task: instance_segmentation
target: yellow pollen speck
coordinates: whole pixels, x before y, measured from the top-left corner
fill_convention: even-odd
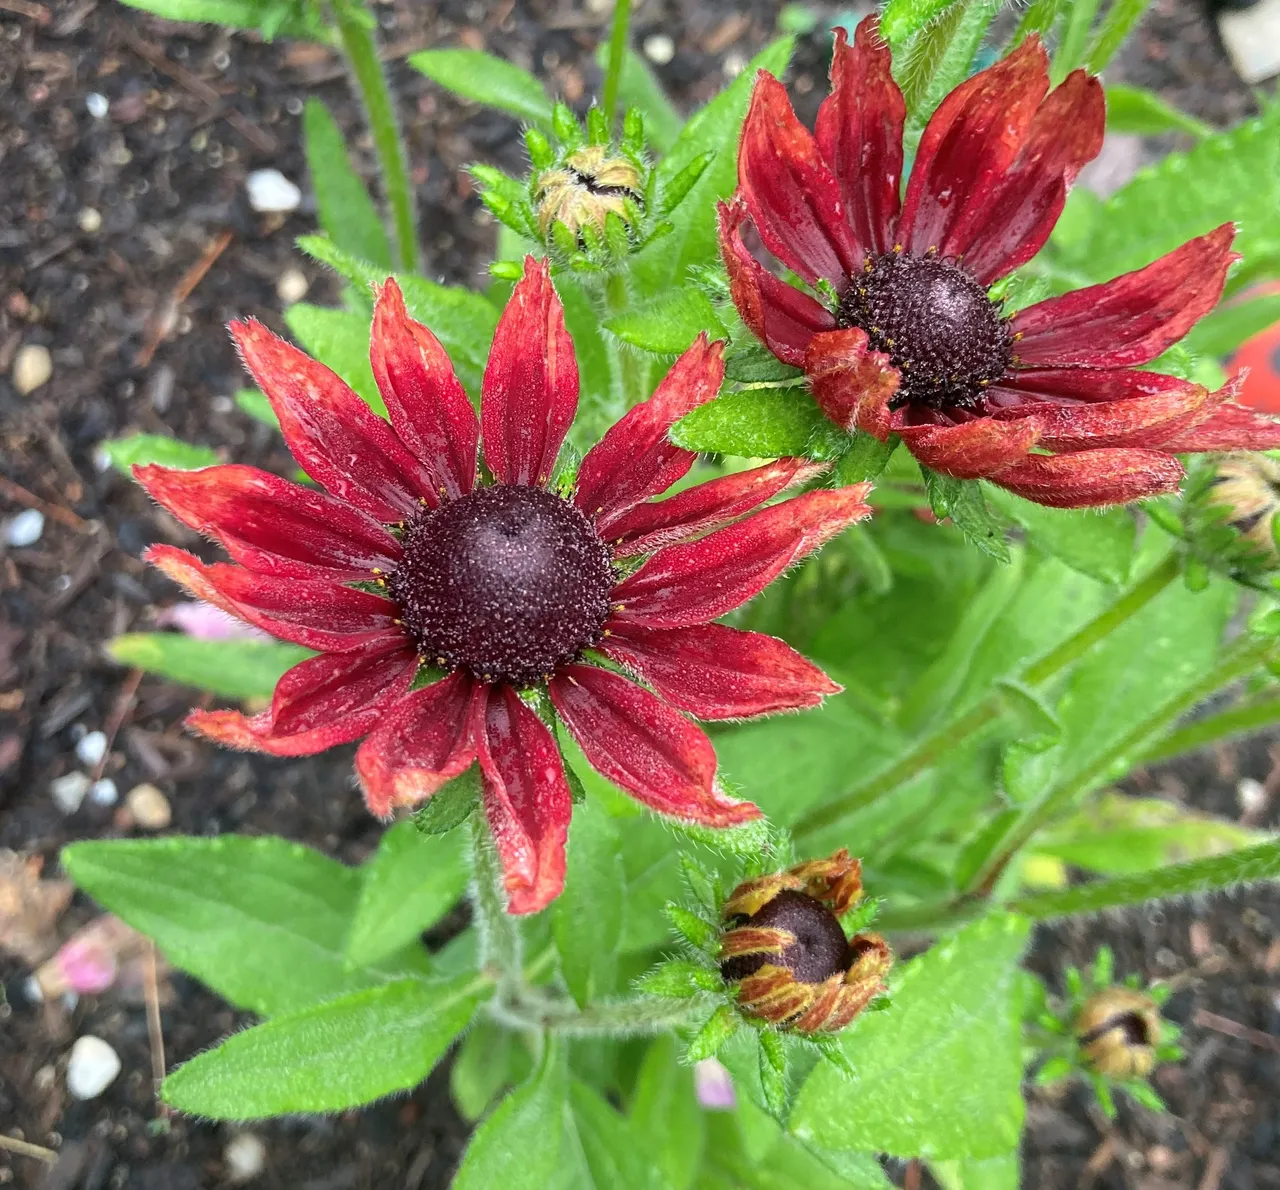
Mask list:
[[[436,662],[439,667],[444,667],[447,663],[446,658],[440,656],[436,658]]]
[[[895,341],[888,337],[885,341],[888,348],[893,348]]]
[[[904,250],[904,246],[900,243],[895,244],[893,251],[898,254],[902,253]]]
[[[1024,332],[1015,332],[1012,337],[1014,342],[1021,340],[1024,336]]]
[[[602,633],[603,637],[610,637],[612,634],[611,630],[605,628]]]
[[[376,576],[380,576],[384,573],[381,568],[375,566],[372,570],[372,574]]]
[[[398,626],[403,626],[403,620],[399,618],[394,618],[392,623]]]

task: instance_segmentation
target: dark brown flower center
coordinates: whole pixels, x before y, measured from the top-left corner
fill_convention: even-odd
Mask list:
[[[984,288],[957,265],[939,257],[890,252],[869,260],[864,272],[854,277],[836,312],[841,327],[859,327],[866,331],[873,349],[888,354],[903,376],[894,407],[915,403],[936,409],[978,407],[985,387],[1005,374],[1012,357],[1012,339],[998,304],[989,299]]]
[[[389,592],[399,605],[404,624],[426,661],[451,669],[464,667],[483,680],[522,686],[534,684],[599,640],[614,582],[608,549],[576,506],[549,492],[527,486],[497,485],[483,488],[413,518],[405,532],[403,561],[388,581]]]
[[[729,982],[738,981],[754,973],[767,963],[786,967],[798,982],[816,984],[847,968],[849,944],[838,919],[822,902],[798,891],[783,890],[749,918],[737,920],[734,924],[787,930],[797,939],[779,955],[755,954],[730,959],[721,965],[722,976]]]
[[[1153,1047],[1159,1039],[1153,1035],[1148,1021],[1138,1012],[1131,1011],[1119,1013],[1110,1017],[1080,1039],[1081,1043],[1087,1045],[1115,1030],[1119,1031],[1123,1043],[1130,1047]]]

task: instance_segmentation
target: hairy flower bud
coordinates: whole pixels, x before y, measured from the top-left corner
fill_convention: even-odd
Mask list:
[[[536,209],[538,228],[544,236],[550,234],[553,223],[562,223],[575,237],[588,226],[601,235],[605,233],[607,217],[611,212],[630,225],[643,204],[641,173],[634,162],[624,157],[610,156],[606,145],[589,145],[568,155],[561,166],[543,171],[534,181],[532,194]]]
[[[1280,506],[1280,463],[1265,454],[1240,454],[1227,455],[1218,465],[1208,490],[1207,499],[1210,506],[1223,511],[1226,523],[1255,548],[1257,553],[1273,564],[1280,562],[1273,534],[1276,513]]]
[[[1074,1032],[1086,1063],[1096,1073],[1118,1079],[1145,1078],[1155,1066],[1162,1032],[1159,1007],[1148,993],[1117,985],[1097,993],[1085,1002],[1074,1020]]]

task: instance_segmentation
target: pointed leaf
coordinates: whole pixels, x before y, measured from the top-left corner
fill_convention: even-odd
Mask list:
[[[270,698],[277,682],[288,669],[314,655],[310,650],[283,642],[251,640],[207,640],[170,632],[128,634],[115,638],[106,646],[112,657],[121,664],[146,670],[178,683],[213,692],[221,697],[235,699]]]
[[[466,49],[431,49],[409,55],[410,65],[445,88],[471,101],[508,112],[521,120],[545,127],[551,125],[552,105],[540,81],[527,71],[503,59],[482,51]]]

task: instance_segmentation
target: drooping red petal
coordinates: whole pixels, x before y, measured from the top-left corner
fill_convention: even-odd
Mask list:
[[[610,536],[609,526],[618,515],[651,496],[662,492],[687,473],[697,454],[673,445],[667,432],[684,415],[717,395],[723,378],[723,343],[709,343],[705,334],[700,334],[692,346],[677,360],[652,396],[626,413],[584,457],[578,475],[575,503],[595,524],[602,536]]]
[[[281,339],[256,320],[228,324],[242,360],[272,405],[291,453],[308,475],[334,494],[382,522],[391,523],[405,519],[418,509],[420,498],[436,498],[429,476],[385,421],[376,415],[350,387],[328,368]]]
[[[1031,501],[1051,507],[1066,508],[1090,507],[1124,503],[1176,490],[1184,473],[1181,464],[1173,455],[1153,450],[1107,448],[1057,456],[1031,455],[1020,463],[990,478],[991,482]]]
[[[1214,307],[1220,297],[1229,265],[1239,257],[1230,249],[1235,225],[1227,224],[1191,241],[1144,268],[1107,282],[1042,301],[1016,314],[1010,326],[1018,337],[1014,349],[1016,367],[1072,367],[1115,368],[1135,366],[1150,361],[1184,336],[1201,317]]]
[[[896,239],[912,255],[923,255],[934,248],[944,255],[954,255],[949,238],[974,213],[984,213],[1021,148],[1037,108],[1048,89],[1048,59],[1038,38],[1033,35],[1005,58],[961,84],[942,101],[925,128],[908,183]]]
[[[891,365],[889,356],[869,349],[869,341],[865,330],[855,327],[827,332],[811,338],[805,355],[804,366],[814,398],[825,415],[835,424],[848,431],[862,429],[884,442],[891,432],[889,403],[901,384],[901,374]]]
[[[234,710],[193,711],[186,720],[188,727],[227,747],[285,756],[309,755],[359,738],[373,729],[399,697],[407,691],[417,667],[417,657],[405,641],[388,645],[381,642],[356,651],[324,654],[307,660],[287,671],[277,684],[271,708],[250,718]]]
[[[375,638],[402,635],[395,623],[397,606],[382,596],[321,579],[278,578],[254,573],[242,567],[223,563],[207,565],[192,555],[169,545],[152,545],[143,558],[190,591],[193,595],[279,638],[312,649],[329,652],[347,651],[370,644]]]
[[[825,696],[839,693],[841,687],[784,642],[773,637],[714,624],[667,630],[652,630],[614,620],[601,647],[606,654],[633,670],[668,703],[703,720],[741,718],[819,705]]]
[[[962,255],[965,270],[986,286],[1030,260],[1046,242],[1063,209],[1067,192],[1082,168],[1100,152],[1105,130],[1105,100],[1101,82],[1078,69],[1046,97],[1032,120],[1024,144],[991,202],[968,209],[965,219],[948,238],[945,252]]]
[[[831,92],[819,109],[815,129],[816,145],[838,182],[846,215],[856,243],[864,251],[878,256],[891,248],[900,205],[899,191],[903,162],[903,134],[906,112],[902,94],[892,77],[890,49],[879,33],[878,16],[872,15],[858,23],[851,48],[845,29],[837,27],[831,69]]]
[[[811,463],[803,459],[781,459],[760,467],[711,480],[687,489],[668,499],[638,505],[612,523],[608,534],[616,557],[630,557],[678,543],[752,510],[787,488],[807,481],[823,472],[827,465]]]
[[[623,619],[654,628],[676,628],[705,623],[727,613],[759,592],[785,570],[851,524],[871,514],[864,500],[871,485],[859,484],[836,490],[812,491],[766,509],[698,540],[664,548],[615,588],[613,597]]]
[[[739,153],[739,187],[762,240],[771,253],[811,286],[823,278],[843,293],[849,276],[861,267],[863,255],[846,220],[837,183],[822,156],[812,135],[796,118],[783,85],[764,70],[758,73],[742,132]]]
[[[1066,405],[1146,399],[1163,396],[1186,387],[1190,382],[1165,374],[1125,368],[1101,369],[1079,367],[1072,368],[1014,369],[985,391],[988,402],[997,405],[1008,403],[1013,407],[1048,402]]]
[[[547,906],[563,889],[565,873],[565,844],[573,804],[556,741],[536,713],[508,686],[493,686],[478,700],[474,728],[484,780],[484,806],[504,873],[509,913],[534,914]]]
[[[218,540],[235,560],[260,573],[283,577],[367,579],[374,570],[393,568],[401,554],[400,544],[379,522],[340,499],[244,465],[224,465],[195,470],[177,470],[156,465],[134,466],[133,475],[149,494],[190,528]]]
[[[1161,444],[1161,449],[1175,453],[1236,450],[1267,450],[1280,449],[1280,421],[1241,405],[1229,403],[1218,405],[1208,417],[1193,426],[1170,435]]]
[[[388,278],[375,303],[370,350],[372,371],[396,433],[429,473],[433,503],[441,490],[452,500],[470,491],[474,485],[480,424],[443,346],[429,329],[409,317],[400,287],[394,278]]]
[[[798,367],[803,365],[806,346],[814,334],[835,328],[836,322],[833,314],[807,294],[770,273],[751,254],[741,239],[741,227],[749,216],[745,204],[739,196],[730,203],[718,204],[719,237],[721,252],[729,280],[732,299],[745,324],[782,361]]]
[[[476,758],[477,748],[473,738],[472,702],[476,683],[467,671],[460,671],[402,698],[381,720],[357,751],[355,765],[369,811],[384,818],[397,806],[412,806],[432,796],[440,787],[466,770]]]
[[[594,666],[568,665],[559,670],[548,687],[555,707],[594,768],[645,804],[662,813],[714,827],[729,827],[762,816],[755,805],[730,799],[715,787],[716,758],[714,748],[701,730],[650,693],[617,674]]]
[[[1018,422],[998,421],[992,418],[980,418],[955,426],[931,425],[894,425],[910,451],[921,464],[939,473],[963,479],[989,477],[1025,457],[1038,440],[1038,429],[1029,420]]]
[[[485,461],[500,483],[542,485],[550,478],[562,442],[577,408],[579,380],[573,345],[565,327],[563,308],[551,282],[548,260],[525,259],[525,271],[499,320],[482,384],[481,419]]]

